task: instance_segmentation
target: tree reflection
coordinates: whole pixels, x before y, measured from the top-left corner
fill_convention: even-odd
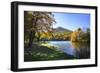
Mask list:
[[[85,42],[84,43],[82,42],[72,42],[72,46],[75,50],[76,57],[80,59],[82,59],[85,58],[83,59],[90,58],[90,44]]]

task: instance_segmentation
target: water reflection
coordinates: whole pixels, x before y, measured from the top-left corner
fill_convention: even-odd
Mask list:
[[[69,41],[51,41],[48,43],[54,46],[56,46],[56,49],[70,55],[75,57],[76,58],[81,59],[85,59],[90,58],[90,48],[89,43],[75,42],[73,43]]]
[[[84,42],[86,43],[78,42],[74,42],[76,43],[72,43],[72,47],[75,51],[75,54],[77,58],[82,58],[80,59],[85,58],[83,59],[87,58],[90,58],[90,47],[89,43]]]

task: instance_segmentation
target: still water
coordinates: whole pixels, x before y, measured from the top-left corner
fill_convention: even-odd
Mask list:
[[[85,59],[90,58],[90,48],[89,43],[83,42],[85,43],[81,43],[77,42],[73,43],[69,41],[49,41],[48,43],[56,47],[57,50],[64,52],[64,53],[72,56],[79,59]]]

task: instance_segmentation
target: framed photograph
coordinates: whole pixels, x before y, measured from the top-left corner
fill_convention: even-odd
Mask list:
[[[98,7],[94,6],[72,5],[58,4],[38,3],[26,2],[12,2],[11,5],[11,70],[14,71],[22,71],[39,70],[56,69],[69,68],[92,67],[97,66],[97,8]]]

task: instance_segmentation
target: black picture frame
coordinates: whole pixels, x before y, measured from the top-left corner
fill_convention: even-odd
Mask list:
[[[95,6],[91,6],[77,5],[72,5],[60,4],[56,4],[42,3],[28,2],[23,2],[13,1],[15,2],[11,2],[11,70],[14,71],[24,71],[39,70],[43,70],[58,69],[70,68],[74,68],[89,67],[93,67],[97,66],[97,7]],[[80,8],[85,9],[91,9],[95,10],[95,63],[93,64],[79,65],[65,66],[58,66],[46,67],[32,68],[18,68],[18,40],[19,42],[18,37],[18,6],[20,6],[21,5],[25,5],[29,6],[27,5],[31,6],[35,5],[33,6],[43,6],[54,7],[58,7],[67,8],[65,7],[72,8],[79,8],[82,9]]]

